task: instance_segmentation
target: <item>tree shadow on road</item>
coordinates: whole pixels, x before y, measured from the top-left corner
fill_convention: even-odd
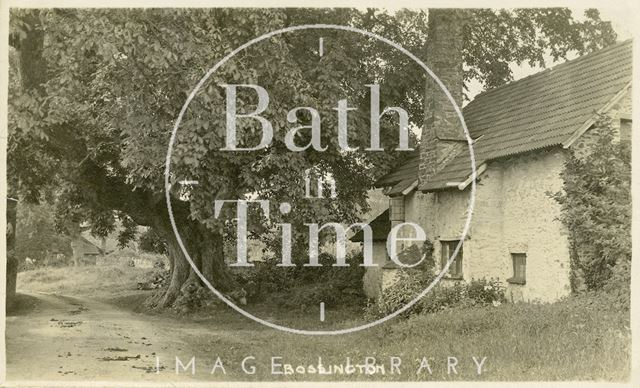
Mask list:
[[[35,310],[41,302],[38,298],[34,297],[34,296],[17,293],[15,298],[15,302],[11,308],[7,310],[7,316],[20,316],[27,315]]]

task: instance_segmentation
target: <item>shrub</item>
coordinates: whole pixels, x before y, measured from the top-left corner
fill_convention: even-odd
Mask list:
[[[257,302],[265,300],[268,295],[275,293],[284,292],[290,289],[293,285],[292,273],[294,268],[289,267],[276,267],[280,260],[273,258],[267,258],[261,262],[254,262],[254,267],[238,273],[238,279],[247,293],[247,299],[251,302]]]
[[[269,300],[286,307],[299,307],[303,309],[309,305],[316,305],[321,301],[334,305],[351,305],[355,303],[361,303],[364,299],[362,280],[364,273],[364,267],[359,266],[362,262],[362,254],[348,255],[346,259],[347,267],[335,267],[335,256],[322,252],[319,256],[320,267],[306,267],[300,264],[293,267],[278,267],[279,260],[274,258],[268,259],[260,263],[255,263],[255,267],[250,271],[240,275],[240,281],[248,293],[246,299],[250,302]]]
[[[142,290],[149,290],[160,289],[165,288],[168,284],[170,276],[170,271],[163,268],[154,267],[154,271],[148,274],[145,280],[137,283],[137,289]]]
[[[506,301],[505,294],[505,288],[499,280],[491,278],[488,280],[484,279],[472,280],[466,287],[465,293],[466,298],[470,301],[472,305],[477,305],[484,306],[498,303],[502,303]]]
[[[631,204],[630,181],[631,173],[630,148],[627,144],[615,142],[613,136],[614,130],[609,119],[603,117],[593,130],[595,142],[586,154],[571,154],[562,173],[563,191],[553,195],[554,199],[560,203],[562,211],[560,219],[568,228],[572,249],[572,284],[577,292],[582,281],[587,290],[601,290],[614,274],[614,268],[619,265],[618,269],[629,268],[622,263],[631,261]]]
[[[620,260],[612,269],[611,276],[603,287],[603,292],[601,297],[609,301],[608,303],[620,309],[629,310],[630,306],[631,265],[631,260]]]
[[[351,287],[343,287],[337,282],[317,282],[304,286],[297,286],[284,293],[273,294],[269,297],[278,305],[292,310],[297,309],[305,311],[309,308],[317,309],[318,303],[323,302],[328,306],[336,307],[339,306],[359,306],[363,304],[365,300],[363,293],[358,289]]]
[[[173,305],[178,312],[183,313],[195,312],[203,307],[216,303],[217,298],[213,294],[207,287],[201,286],[195,283],[190,283],[183,286],[180,294],[176,299]]]
[[[347,267],[335,267],[335,256],[323,252],[319,257],[320,267],[309,267],[299,266],[293,267],[289,277],[289,287],[287,292],[272,296],[279,305],[292,308],[298,306],[304,310],[308,306],[316,306],[321,301],[333,306],[348,306],[359,305],[364,302],[363,283],[364,267],[360,266],[363,259],[362,253],[348,255],[346,259]]]
[[[365,316],[382,317],[390,314],[404,306],[412,300],[429,285],[434,278],[433,272],[428,268],[417,268],[415,269],[403,269],[398,271],[397,278],[393,285],[383,290],[378,300],[374,303],[368,304],[365,311]],[[425,297],[410,309],[402,314],[405,316],[422,311],[422,304]]]
[[[505,288],[497,279],[481,279],[468,282],[459,281],[451,284],[438,283],[427,294],[401,315],[405,317],[415,314],[426,313],[433,313],[451,308],[462,308],[474,306],[481,306],[498,305],[505,302]],[[434,280],[435,276],[431,270],[427,268],[418,270],[403,270],[399,272],[397,281],[391,286],[385,289],[376,303],[370,304],[365,308],[365,314],[370,317],[380,317],[388,315],[400,309],[420,294]]]

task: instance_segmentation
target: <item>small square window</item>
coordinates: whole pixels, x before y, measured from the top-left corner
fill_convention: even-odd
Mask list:
[[[625,143],[630,144],[631,142],[631,138],[632,120],[622,119],[620,121],[620,139],[621,143]]]
[[[441,241],[441,249],[440,268],[444,269],[448,261],[453,253],[460,242],[460,240],[451,240],[449,241]],[[448,277],[452,279],[463,279],[462,269],[463,251],[463,246],[461,245],[459,250],[454,260],[449,268]]]
[[[390,221],[394,221],[403,222],[405,221],[404,200],[404,196],[398,196],[396,197],[391,197],[389,205],[390,211],[389,217]]]
[[[513,276],[506,281],[513,284],[526,284],[526,254],[522,253],[511,253],[513,269]]]

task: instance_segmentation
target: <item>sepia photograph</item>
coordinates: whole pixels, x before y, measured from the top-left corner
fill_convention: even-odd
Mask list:
[[[6,237],[0,244],[3,308],[2,386],[220,386],[226,384],[329,382],[359,386],[375,382],[450,383],[592,382],[633,386],[639,383],[632,339],[637,306],[632,307],[632,179],[634,50],[638,8],[627,2],[586,7],[578,4],[398,3],[201,4],[184,6],[136,2],[118,5],[10,2],[2,4],[0,123],[2,227]]]

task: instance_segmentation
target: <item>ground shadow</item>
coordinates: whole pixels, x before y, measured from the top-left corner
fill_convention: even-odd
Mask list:
[[[37,298],[33,296],[17,293],[16,292],[15,301],[10,309],[7,309],[7,316],[20,316],[27,315],[35,310],[41,301]]]

